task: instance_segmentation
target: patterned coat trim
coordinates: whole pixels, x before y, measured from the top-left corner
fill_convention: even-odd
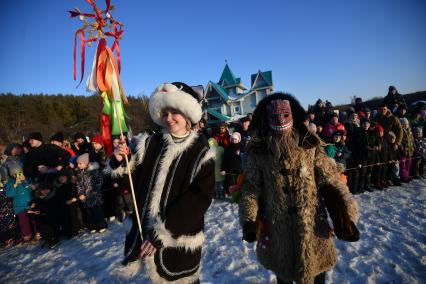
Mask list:
[[[166,284],[170,283],[179,284],[184,284],[193,283],[199,279],[199,275],[201,271],[201,265],[199,265],[197,270],[193,274],[179,279],[174,281],[168,281],[160,276],[157,271],[157,267],[154,261],[154,257],[150,256],[145,259],[145,265],[147,273],[149,276],[152,282],[158,284]]]

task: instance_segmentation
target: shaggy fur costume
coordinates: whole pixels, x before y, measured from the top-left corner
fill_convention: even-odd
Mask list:
[[[274,94],[260,102],[254,114],[252,127],[254,139],[249,148],[245,171],[245,182],[242,188],[242,197],[240,203],[240,219],[245,235],[256,222],[259,231],[256,237],[258,242],[257,251],[258,260],[266,268],[272,270],[281,280],[302,283],[313,283],[315,276],[330,269],[336,264],[337,258],[331,232],[327,219],[326,206],[330,205],[329,212],[338,229],[337,235],[344,239],[357,240],[355,224],[358,218],[357,204],[341,179],[334,160],[327,157],[320,147],[320,139],[315,135],[308,132],[305,126],[301,123],[304,111],[292,96],[281,94]],[[288,137],[278,138],[271,136],[267,128],[265,107],[272,99],[286,99],[290,101],[294,120],[294,128]],[[283,140],[291,145],[280,146]]]

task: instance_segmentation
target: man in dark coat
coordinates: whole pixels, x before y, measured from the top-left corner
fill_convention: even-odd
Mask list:
[[[391,110],[393,113],[399,105],[405,104],[404,98],[403,98],[401,94],[399,94],[396,88],[397,87],[391,86],[390,85],[388,93],[385,97],[383,101],[383,104],[387,106],[389,110]]]
[[[52,144],[44,144],[43,142],[42,135],[38,132],[32,132],[29,137],[29,142],[31,146],[31,150],[25,155],[24,164],[24,172],[25,176],[35,179],[39,178],[41,174],[47,174],[54,173],[60,170],[65,167],[69,164],[70,155],[67,151],[56,145]]]

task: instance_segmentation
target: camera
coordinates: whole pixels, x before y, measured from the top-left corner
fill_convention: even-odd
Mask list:
[[[16,176],[18,178],[22,178],[24,176],[23,173],[17,173]]]

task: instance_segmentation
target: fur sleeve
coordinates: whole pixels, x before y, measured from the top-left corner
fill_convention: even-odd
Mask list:
[[[259,207],[258,200],[259,195],[261,190],[261,183],[260,170],[254,156],[249,155],[246,161],[246,165],[244,171],[244,182],[241,188],[241,192],[242,194],[239,205],[239,212],[240,222],[242,226],[246,222],[255,222],[257,217]]]
[[[133,138],[129,146],[131,150],[132,154],[131,158],[129,162],[130,171],[133,172],[137,165],[141,164],[144,158],[145,150],[149,143],[150,137],[147,133],[141,133]],[[111,175],[113,178],[120,177],[127,173],[127,168],[124,160],[119,167],[113,167],[114,163],[111,161],[112,157],[111,157],[106,166],[103,173],[107,175]]]
[[[315,171],[317,186],[322,194],[324,196],[328,196],[335,200],[336,206],[341,206],[351,220],[355,223],[358,221],[358,204],[349,191],[348,188],[341,178],[335,162],[334,160],[326,156],[322,150],[318,149],[317,148],[315,158]]]

